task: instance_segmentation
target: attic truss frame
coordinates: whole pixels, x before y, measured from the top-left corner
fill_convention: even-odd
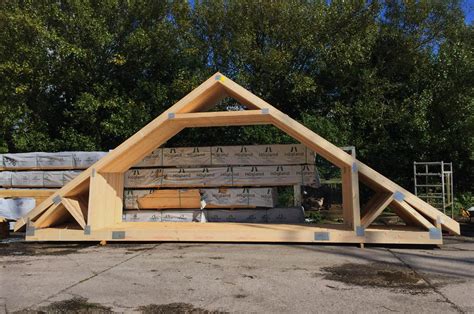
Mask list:
[[[137,241],[211,241],[242,242],[313,242],[442,244],[442,229],[459,235],[459,224],[422,200],[353,157],[220,73],[211,77],[119,146],[52,195],[16,223],[15,230],[27,229],[27,241],[98,241],[102,240]],[[204,127],[257,125],[271,124],[291,136],[341,169],[342,177],[344,226],[284,225],[220,223],[148,223],[122,222],[124,173],[131,167],[186,127]],[[369,226],[373,221],[388,205],[392,208],[412,227],[394,230]],[[244,111],[206,112],[225,97],[230,97],[249,108]],[[361,217],[359,194],[359,180],[377,192]],[[59,228],[57,224],[65,213],[69,213],[78,223],[79,228],[71,229]]]

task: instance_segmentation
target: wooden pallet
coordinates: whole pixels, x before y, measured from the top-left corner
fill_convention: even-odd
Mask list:
[[[291,118],[220,73],[216,73],[210,78],[123,143],[40,204],[31,212],[16,223],[15,230],[22,230],[28,225],[27,240],[52,241],[64,240],[85,241],[109,240],[158,241],[223,241],[308,242],[389,243],[412,243],[439,244],[442,240],[441,229],[456,234],[460,232],[459,224],[433,207]],[[274,125],[341,169],[342,177],[344,229],[303,226],[274,225],[216,224],[168,223],[121,223],[123,201],[123,173],[183,129],[190,127],[205,127],[273,124]],[[403,230],[374,229],[369,225],[388,206],[392,207],[403,220],[417,229],[407,227]],[[244,111],[214,112],[207,111],[225,97],[231,97],[249,109]],[[374,190],[376,194],[364,210],[365,215],[360,217],[359,180]],[[73,218],[77,229],[59,228],[66,220]]]

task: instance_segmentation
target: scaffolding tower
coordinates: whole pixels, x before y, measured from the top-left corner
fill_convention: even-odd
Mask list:
[[[422,199],[434,207],[446,214],[446,209],[451,208],[451,218],[454,214],[453,178],[452,163],[447,163],[442,161],[440,162],[414,162],[414,179],[415,195]]]

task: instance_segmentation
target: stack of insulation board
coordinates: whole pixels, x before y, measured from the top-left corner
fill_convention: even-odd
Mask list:
[[[80,171],[61,171],[4,171],[0,172],[0,186],[4,188],[60,188],[78,175]]]
[[[275,207],[276,189],[272,188],[208,188],[204,189],[180,189],[144,190],[126,190],[124,194],[124,209],[164,209],[168,208],[177,209],[216,208],[270,208]]]
[[[250,209],[243,209],[225,210],[221,209],[205,210],[168,210],[164,211],[150,210],[128,210],[123,212],[122,218],[124,222],[228,222],[251,223],[275,223],[292,224],[304,222],[304,211],[300,206],[293,208],[286,208]]]
[[[165,148],[157,149],[125,174],[125,188],[190,187],[254,186],[294,185],[298,184],[309,185],[319,185],[318,175],[314,165],[315,154],[299,143],[289,145],[266,145],[232,146]],[[90,166],[106,154],[105,152],[68,152],[48,153],[37,152],[33,153],[7,154],[0,155],[0,187],[7,188],[57,188],[61,187],[78,175],[84,169]]]
[[[274,188],[220,188],[218,189],[199,189],[159,190],[130,190],[125,193],[125,208],[129,208],[123,212],[123,221],[128,222],[229,222],[252,223],[304,223],[304,213],[302,208],[274,208],[276,193]]]
[[[124,211],[141,209],[141,214],[145,215],[143,209],[202,209],[261,208],[270,209],[275,206],[276,190],[268,187],[295,185],[304,185],[319,186],[319,177],[314,165],[315,153],[300,144],[283,145],[208,146],[200,147],[160,148],[155,150],[125,174]],[[106,152],[65,152],[51,153],[36,152],[32,153],[8,154],[0,154],[0,188],[9,189],[58,189],[78,175],[82,170],[90,166],[104,156]],[[218,211],[214,215],[206,214],[207,220],[219,221],[224,218],[216,218]],[[227,217],[232,221],[235,215],[225,216],[224,211],[217,217]],[[261,213],[249,215],[259,217]],[[182,188],[194,188],[189,191]],[[236,217],[245,217],[243,214]]]
[[[209,166],[260,165],[291,165],[314,164],[315,158],[315,153],[300,144],[279,144],[277,145],[255,145],[233,146],[182,147],[174,148],[159,148],[155,150],[134,167],[140,168],[151,167],[162,167]]]
[[[39,203],[45,199],[57,189],[63,186],[79,174],[82,170],[87,168],[105,155],[105,152],[59,152],[55,153],[35,152],[30,153],[0,154],[0,196],[0,215],[5,217],[10,220],[15,220],[25,215]]]
[[[59,152],[55,153],[37,152],[33,152],[29,153],[0,154],[0,169],[5,170],[55,170],[64,169],[68,170],[77,169],[86,169],[105,155],[105,152]]]
[[[0,172],[0,187],[7,188],[60,188],[79,174],[82,170],[87,168],[105,155],[105,152],[61,152],[55,153],[34,152],[30,153],[6,154],[0,154],[0,169],[5,170]]]
[[[148,188],[171,187],[221,187],[262,186],[279,186],[302,185],[319,186],[318,176],[314,165],[301,165],[236,166],[216,167],[158,168],[132,169],[126,172],[125,177],[125,188]]]
[[[261,223],[270,222],[295,223],[305,221],[300,209],[275,209],[276,186],[306,185],[319,186],[319,177],[314,165],[315,154],[299,143],[290,145],[262,145],[162,148],[155,150],[125,174],[124,221],[194,221],[227,222],[256,222]],[[173,190],[169,188],[181,188]],[[182,211],[176,211],[177,207]]]

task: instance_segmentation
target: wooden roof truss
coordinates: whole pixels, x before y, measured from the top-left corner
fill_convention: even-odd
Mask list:
[[[441,229],[457,235],[460,231],[458,223],[414,195],[288,116],[220,73],[216,73],[195,89],[119,146],[41,203],[26,216],[16,223],[15,230],[27,229],[27,240],[80,240],[91,241],[110,240],[181,241],[306,242],[393,243],[415,243],[440,244],[442,240]],[[341,169],[343,185],[343,226],[283,225],[268,225],[225,223],[188,224],[184,223],[122,223],[123,176],[126,171],[183,129],[189,127],[242,126],[271,124],[285,132]],[[393,229],[369,227],[388,205],[408,224],[405,229]],[[243,111],[213,112],[209,110],[225,97],[233,98],[248,109]],[[361,212],[359,197],[359,181],[377,192]],[[73,228],[60,227],[66,216],[77,222]]]

